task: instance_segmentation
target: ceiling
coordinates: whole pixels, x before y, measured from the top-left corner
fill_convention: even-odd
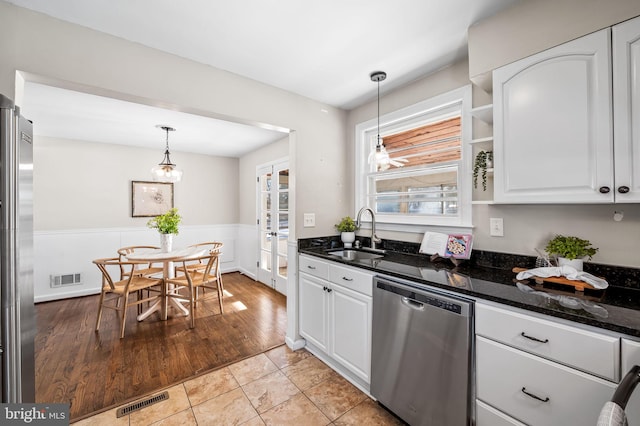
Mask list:
[[[293,0],[191,0],[187,3],[165,0],[6,0],[11,3],[47,14],[56,18],[74,23],[225,70],[337,107],[349,110],[375,98],[376,86],[368,77],[373,70],[385,70],[389,76],[380,88],[384,91],[391,91],[467,56],[467,27],[521,0],[340,0],[309,1]],[[236,124],[221,137],[213,132],[202,138],[209,145],[244,129],[250,132],[239,137],[244,141],[255,136],[247,128]],[[47,92],[55,103],[56,91],[39,87],[28,90],[25,96],[25,114],[35,100],[29,93]],[[50,109],[43,111],[44,106],[33,105],[34,116],[29,118],[44,126]],[[258,129],[256,138],[276,140],[282,137],[281,133]],[[186,127],[180,128],[168,116],[164,123],[157,119],[152,124],[168,124],[179,129],[169,137],[178,139]],[[137,112],[134,106],[123,103],[118,108],[125,117]],[[122,134],[112,134],[112,126],[102,126],[104,133],[114,140],[122,140]],[[57,125],[51,120],[51,127],[64,127],[63,112],[58,112]],[[78,116],[68,117],[78,128]],[[220,130],[225,121],[212,126]],[[87,96],[87,102],[101,103]],[[84,139],[76,128],[76,138]],[[78,107],[78,114],[89,109]],[[125,134],[140,137],[134,132],[130,131]],[[228,154],[215,154],[237,156],[229,149]],[[60,90],[61,96],[73,96]],[[97,133],[94,121],[91,133]],[[78,95],[76,102],[82,102],[82,96]]]

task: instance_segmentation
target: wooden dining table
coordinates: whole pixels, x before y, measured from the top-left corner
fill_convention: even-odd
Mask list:
[[[199,247],[188,247],[186,248],[180,248],[166,252],[161,251],[161,249],[146,249],[137,251],[126,256],[127,260],[134,261],[158,263],[163,263],[163,282],[160,300],[152,304],[148,309],[137,316],[137,320],[141,321],[145,319],[154,312],[159,311],[162,320],[167,320],[169,307],[173,307],[179,311],[185,316],[189,315],[189,310],[181,303],[181,299],[173,297],[168,297],[167,294],[173,290],[166,287],[166,279],[175,277],[175,273],[174,262],[198,258],[207,254],[207,249]]]

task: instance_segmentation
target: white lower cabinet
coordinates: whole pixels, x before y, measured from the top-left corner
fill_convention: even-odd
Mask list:
[[[477,302],[476,307],[476,372],[477,426],[526,424],[531,426],[574,425],[595,425],[602,407],[613,395],[620,377],[620,340],[619,336],[597,330],[574,326],[549,318],[531,314],[525,311]]]
[[[299,323],[300,333],[309,343],[348,370],[365,384],[370,384],[371,356],[372,295],[373,275],[357,269],[300,255],[300,264],[299,284]]]

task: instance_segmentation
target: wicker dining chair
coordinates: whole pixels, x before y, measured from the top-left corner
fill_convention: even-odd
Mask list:
[[[124,338],[127,309],[131,306],[139,306],[143,303],[155,300],[162,296],[160,292],[158,292],[152,296],[148,293],[146,298],[142,298],[142,290],[149,289],[153,287],[162,286],[163,282],[163,278],[151,278],[138,275],[134,272],[139,262],[133,262],[123,261],[118,258],[104,258],[94,260],[93,263],[97,265],[102,275],[102,286],[96,323],[96,333],[99,329],[103,308],[113,309],[120,312],[121,323],[120,332],[120,338]],[[123,267],[126,270],[125,279],[118,280],[114,278]],[[136,294],[135,300],[131,301],[129,295]],[[107,298],[109,295],[113,295],[114,297]]]
[[[180,290],[185,289],[188,291],[188,295],[190,315],[191,319],[190,328],[195,328],[195,313],[194,309],[197,303],[196,297],[197,289],[204,288],[216,290],[220,312],[222,314],[224,313],[223,304],[223,290],[218,277],[219,263],[219,252],[209,252],[208,254],[198,258],[179,261],[182,265],[180,269],[182,275],[172,278],[166,279],[167,288],[173,286],[172,290],[166,293],[166,297],[172,297],[184,299],[186,295],[180,294]],[[189,267],[195,260],[204,265],[204,269],[196,269]],[[199,301],[205,301],[204,295]]]
[[[163,271],[163,266],[154,266],[154,264],[150,262],[136,262],[136,265],[133,269],[135,275],[147,277],[162,273]],[[159,247],[153,246],[129,246],[127,247],[123,247],[117,250],[120,262],[126,260],[127,256],[137,251],[142,250],[159,249]],[[128,268],[121,267],[120,272],[121,270],[120,280],[125,279],[125,278],[129,272]]]
[[[213,252],[220,254],[222,254],[221,250],[223,246],[223,242],[204,242],[191,245],[188,247],[196,247],[206,249],[208,249],[210,253]],[[196,260],[188,263],[186,267],[192,270],[197,270],[201,271],[205,269],[206,263]],[[222,279],[220,268],[218,266],[217,271],[217,275],[218,281],[221,287],[222,291],[224,291],[224,285]],[[183,272],[184,266],[178,266],[175,268],[176,276],[179,272]],[[197,293],[196,296],[197,299]]]

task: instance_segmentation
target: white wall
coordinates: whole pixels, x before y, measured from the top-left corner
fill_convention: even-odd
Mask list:
[[[134,227],[145,226],[149,218],[131,217],[131,180],[150,181],[150,169],[161,160],[163,153],[161,149],[153,150],[126,146],[40,137],[34,137],[34,230],[60,230],[89,228]],[[176,152],[172,152],[172,159],[184,172],[182,181],[174,184],[174,204],[183,218],[183,225],[234,224],[238,222],[238,159]]]

